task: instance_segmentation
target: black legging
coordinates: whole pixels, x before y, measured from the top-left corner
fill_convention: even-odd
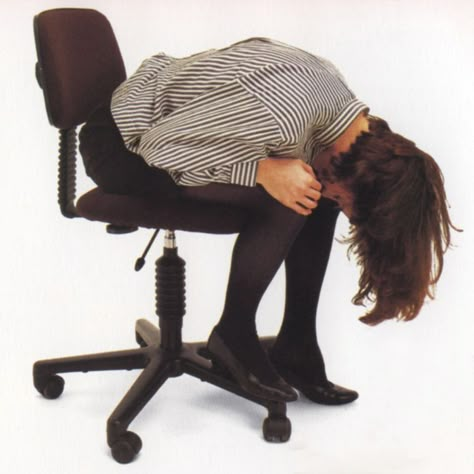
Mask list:
[[[286,302],[283,322],[274,349],[274,354],[295,369],[309,381],[319,382],[327,380],[323,359],[317,341],[315,323],[317,304],[331,248],[338,211],[330,200],[321,199],[318,206],[309,217],[302,216],[281,204],[273,198],[260,186],[252,188],[235,185],[214,183],[204,186],[181,188],[182,197],[217,202],[244,208],[248,211],[248,218],[236,241],[234,246],[224,309],[217,327],[218,332],[245,366],[263,380],[271,381],[276,375],[258,342],[255,324],[256,311],[264,293],[283,261],[285,261],[286,279]]]

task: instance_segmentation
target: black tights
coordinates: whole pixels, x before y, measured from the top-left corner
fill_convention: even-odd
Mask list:
[[[244,365],[263,381],[272,382],[277,375],[259,343],[255,325],[256,311],[263,295],[283,261],[285,262],[287,288],[284,318],[273,352],[277,358],[283,359],[286,365],[294,368],[309,381],[326,381],[324,362],[317,343],[315,321],[316,309],[332,243],[338,212],[330,201],[322,199],[317,207],[309,217],[305,217],[284,206],[274,199],[260,186],[253,188],[235,185],[214,183],[206,186],[181,188],[183,197],[222,203],[245,208],[248,212],[248,218],[244,227],[237,237],[234,247],[224,308],[216,329],[227,344]]]
[[[224,309],[217,327],[219,333],[242,363],[263,381],[277,377],[258,341],[255,325],[256,311],[262,297],[281,264],[285,261],[287,286],[284,319],[272,355],[280,359],[310,380],[326,380],[324,362],[317,343],[315,321],[317,303],[330,251],[338,212],[329,201],[322,199],[310,217],[303,217],[272,198],[261,186],[251,187],[217,183],[195,187],[178,187],[164,170],[148,167],[141,157],[128,151],[112,118],[108,102],[98,108],[91,116],[80,132],[80,148],[88,174],[107,192],[123,194],[145,194],[158,192],[169,197],[182,197],[216,202],[246,208],[248,218],[235,243]]]

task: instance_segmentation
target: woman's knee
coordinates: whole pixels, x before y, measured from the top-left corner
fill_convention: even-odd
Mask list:
[[[265,205],[260,206],[256,211],[254,215],[255,221],[262,225],[263,225],[277,233],[282,237],[285,235],[289,238],[293,238],[303,227],[307,221],[308,217],[297,213],[297,212],[285,206],[269,195]]]

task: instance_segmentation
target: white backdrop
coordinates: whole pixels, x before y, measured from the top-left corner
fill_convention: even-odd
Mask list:
[[[33,15],[45,9],[74,6],[99,9],[110,19],[121,47],[128,73],[132,73],[144,58],[161,50],[176,57],[226,45],[251,36],[269,36],[328,58],[338,66],[359,98],[371,106],[371,112],[387,119],[393,129],[411,138],[437,160],[444,172],[453,221],[465,231],[453,236],[456,247],[448,253],[436,300],[426,305],[418,319],[408,324],[389,322],[372,329],[356,321],[361,312],[349,302],[356,289],[358,272],[354,262],[347,261],[344,246],[335,243],[320,305],[318,327],[331,381],[359,390],[360,399],[350,406],[333,408],[298,401],[288,407],[294,431],[289,444],[275,446],[262,442],[259,424],[265,413],[244,401],[186,377],[168,383],[133,424],[145,443],[137,462],[125,468],[130,472],[205,472],[361,474],[444,473],[467,474],[473,472],[473,355],[471,347],[473,310],[470,299],[473,289],[473,107],[474,7],[469,0],[360,0],[247,0],[75,1],[1,1],[1,102],[0,127],[2,140],[1,197],[3,224],[1,252],[1,322],[0,407],[2,415],[0,470],[30,473],[118,472],[105,443],[105,420],[137,373],[67,375],[65,394],[55,402],[45,401],[32,389],[31,366],[36,359],[134,347],[133,326],[136,317],[154,318],[153,260],[160,252],[161,243],[154,248],[145,268],[136,275],[132,266],[150,237],[150,231],[115,237],[105,233],[103,224],[62,218],[56,205],[56,131],[48,125],[41,92],[34,79],[35,54],[32,27]],[[221,312],[233,236],[178,233],[179,252],[187,260],[188,306],[184,332],[187,340],[204,340]],[[276,332],[283,307],[284,275],[279,271],[259,309],[258,324],[262,335]],[[340,237],[347,231],[347,222],[341,217],[336,233]],[[94,185],[80,174],[80,193]]]

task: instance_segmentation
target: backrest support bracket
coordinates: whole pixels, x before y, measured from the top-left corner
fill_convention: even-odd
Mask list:
[[[77,138],[76,127],[68,129],[59,129],[59,154],[58,177],[58,201],[61,212],[64,216],[70,218],[79,217],[75,206],[76,188],[76,167],[77,145]]]

